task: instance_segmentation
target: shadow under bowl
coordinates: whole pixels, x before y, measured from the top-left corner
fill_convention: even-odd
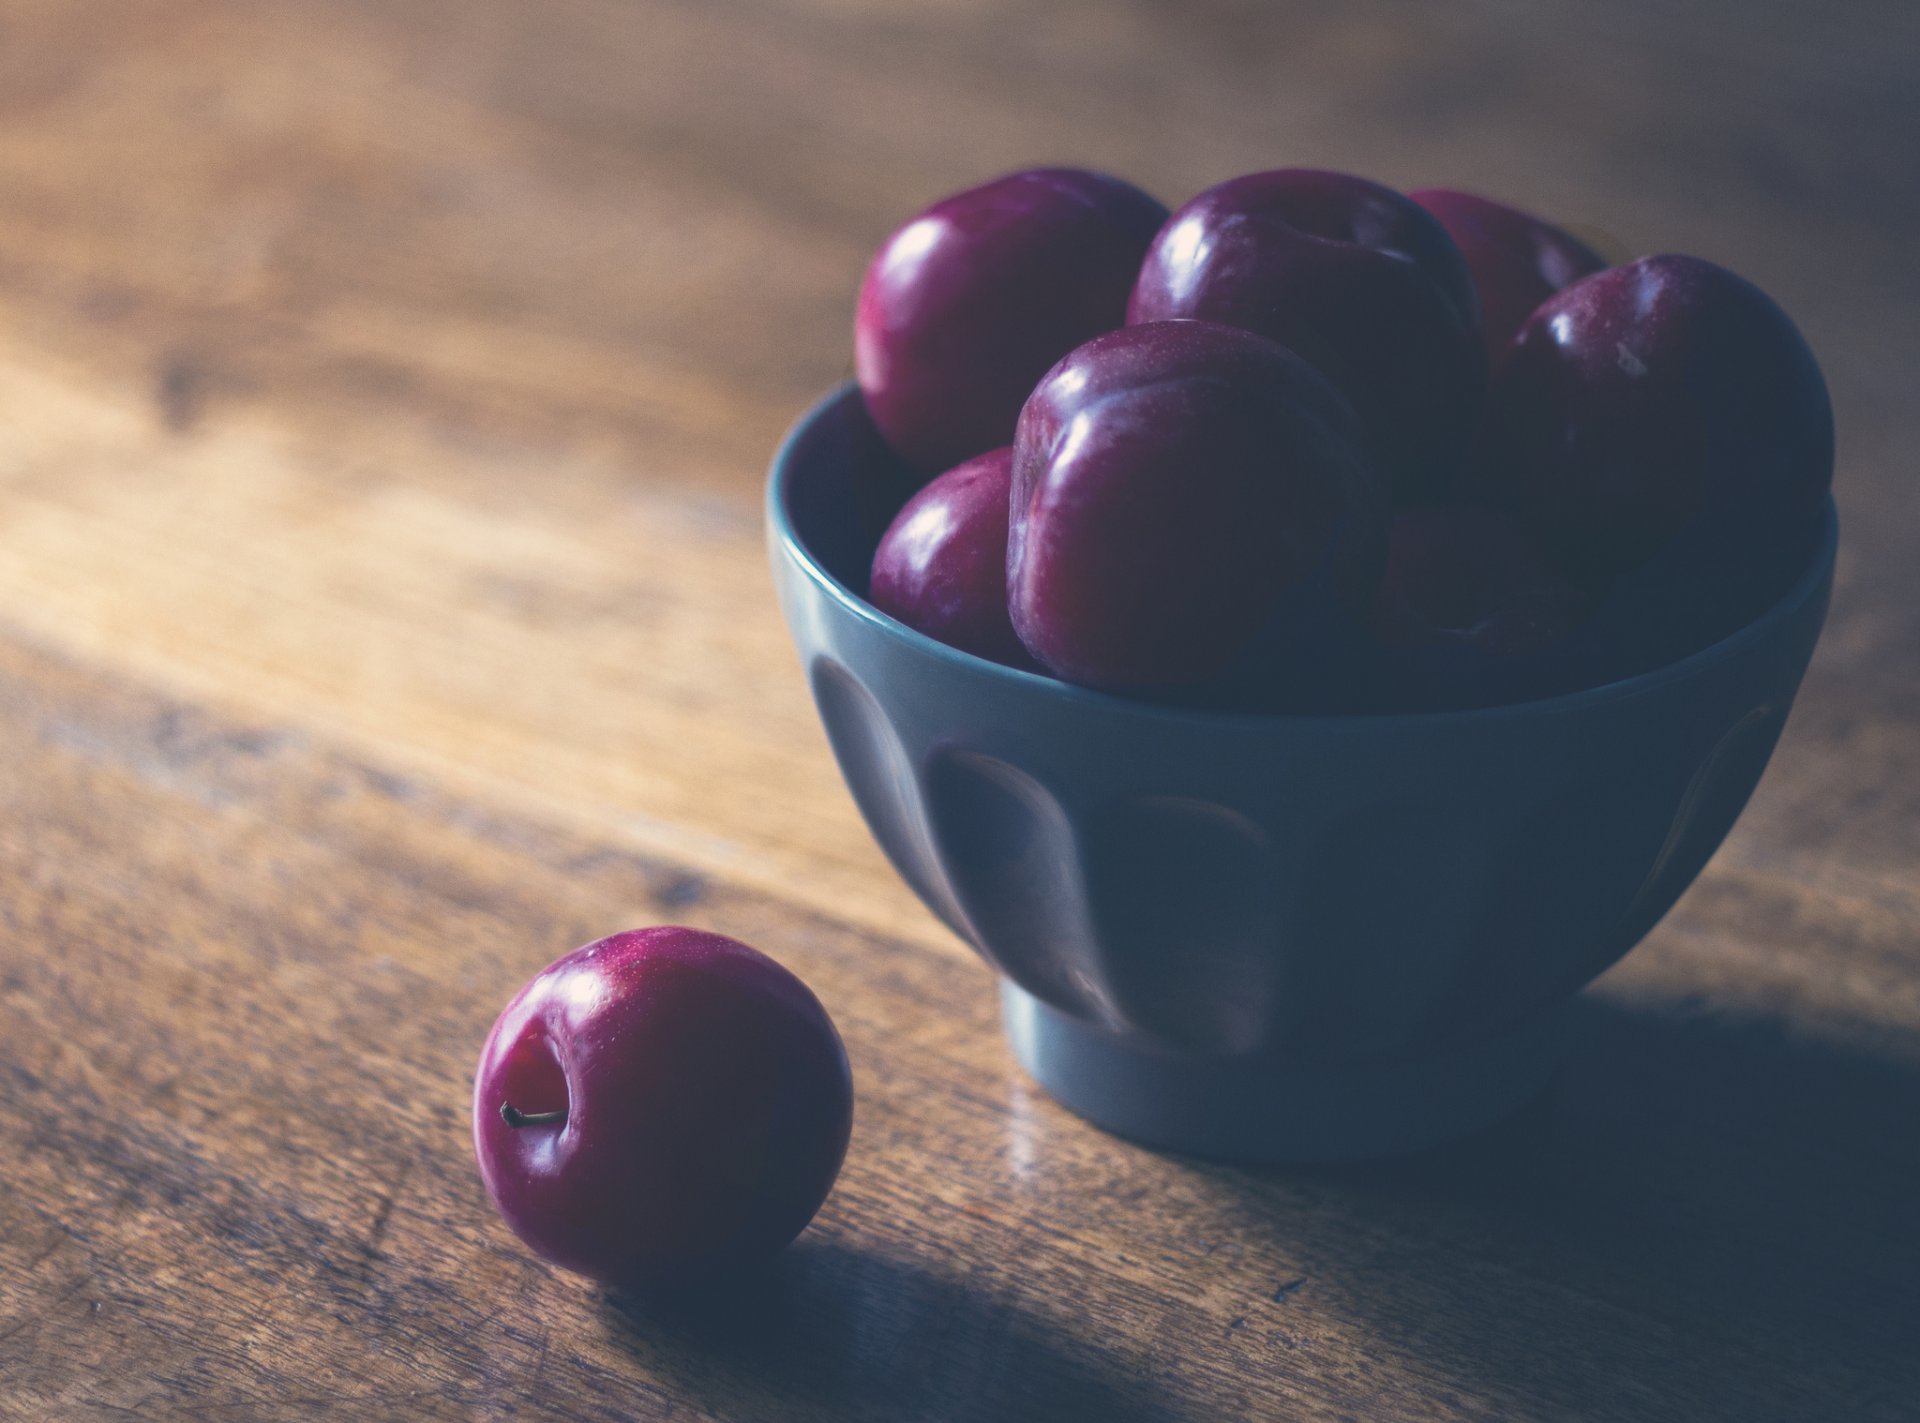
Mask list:
[[[873,489],[893,479],[855,387],[836,390],[801,419],[773,461],[768,490],[769,546],[780,600],[844,779],[883,852],[927,907],[1001,973],[1005,1028],[1022,1065],[1062,1104],[1109,1130],[1160,1147],[1240,1160],[1333,1162],[1414,1150],[1486,1125],[1535,1095],[1551,1075],[1562,1013],[1579,989],[1631,949],[1672,906],[1717,850],[1756,786],[1776,743],[1824,622],[1838,537],[1832,506],[1810,566],[1771,610],[1722,641],[1651,673],[1549,699],[1462,712],[1306,717],[1191,711],[1119,698],[995,664],[942,645],[881,614],[860,597],[874,540]]]

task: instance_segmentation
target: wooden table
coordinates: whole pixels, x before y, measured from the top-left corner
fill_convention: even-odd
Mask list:
[[[1915,1419],[1920,1413],[1920,588],[1916,582],[1920,21],[1908,0],[1817,7],[1772,3],[1191,4],[704,0],[11,1],[0,9],[0,1083],[0,1417],[69,1420],[555,1417],[569,1419]],[[1562,1089],[1492,1137],[1409,1163],[1360,1170],[1250,1172],[1146,1153],[1072,1120],[1023,1080],[998,1037],[989,978],[884,868],[836,778],[772,602],[756,505],[764,463],[786,421],[845,369],[851,297],[870,247],[924,200],[1021,163],[1067,159],[1121,170],[1173,200],[1239,170],[1302,162],[1489,189],[1648,249],[1699,250],[1776,291],[1823,355],[1840,410],[1844,557],[1831,626],[1777,763],[1739,830],[1679,911],[1590,995]],[[491,1216],[469,1158],[469,1072],[492,1015],[530,971],[586,938],[658,920],[710,925],[766,947],[814,984],[846,1034],[861,1095],[851,1158],[822,1217],[766,1279],[727,1305],[644,1309],[549,1271]]]

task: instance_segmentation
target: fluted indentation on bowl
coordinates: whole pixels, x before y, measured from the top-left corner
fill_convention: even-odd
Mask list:
[[[808,674],[815,702],[843,777],[871,832],[891,863],[926,906],[949,927],[967,939],[972,935],[943,879],[919,805],[919,798],[910,761],[875,701],[842,665],[827,656],[816,656]]]
[[[1624,917],[1621,953],[1653,927],[1706,866],[1732,828],[1762,776],[1786,723],[1785,711],[1765,703],[1744,715],[1717,741],[1687,785],[1659,851]],[[1598,974],[1611,959],[1590,968]]]
[[[984,956],[1025,990],[1060,1010],[1118,1027],[1093,935],[1083,871],[1070,818],[1054,796],[1034,777],[996,758],[964,748],[936,750],[925,767],[924,784],[928,817],[948,882]]]
[[[1088,887],[1101,952],[1118,1012],[1129,1026],[1172,1048],[1202,1053],[1244,1053],[1258,1048],[1266,1037],[1278,976],[1281,879],[1273,844],[1261,829],[1236,811],[1203,800],[1154,796],[1116,808],[1092,822],[1084,837]]]
[[[1440,1039],[1489,1030],[1514,1022],[1571,992],[1630,947],[1638,936],[1626,934],[1626,909],[1654,865],[1685,783],[1685,766],[1652,756],[1558,786],[1507,816],[1493,862],[1496,872],[1474,941],[1432,1017],[1429,1036]]]
[[[1288,978],[1280,1047],[1307,1057],[1345,1059],[1392,1054],[1405,1047],[1472,949],[1490,894],[1491,831],[1479,818],[1452,802],[1394,801],[1374,805],[1334,823],[1306,853],[1288,943],[1292,971]]]

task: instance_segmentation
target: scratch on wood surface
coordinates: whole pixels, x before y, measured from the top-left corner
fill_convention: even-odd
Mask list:
[[[57,1295],[45,1308],[40,1310],[30,1309],[14,1322],[0,1328],[0,1343],[4,1343],[23,1332],[30,1326],[44,1321],[59,1307],[85,1292],[94,1277],[90,1270]]]
[[[529,1397],[539,1397],[541,1385],[545,1377],[551,1351],[551,1330],[543,1326],[540,1341],[537,1359],[527,1390]]]
[[[64,1226],[59,1226],[57,1236],[42,1250],[27,1262],[22,1273],[30,1273],[51,1258],[72,1241],[71,1235],[67,1233]]]
[[[676,910],[697,905],[707,898],[709,888],[707,878],[699,873],[686,872],[676,874],[667,879],[654,893],[655,902],[663,909]]]
[[[167,354],[158,364],[155,376],[154,400],[164,426],[176,433],[187,433],[198,423],[203,412],[207,373],[199,361],[188,353],[177,351]]]
[[[412,1168],[411,1163],[403,1163],[386,1189],[377,1206],[366,1237],[362,1244],[363,1253],[372,1259],[378,1256],[390,1223],[395,1204],[404,1188]]]

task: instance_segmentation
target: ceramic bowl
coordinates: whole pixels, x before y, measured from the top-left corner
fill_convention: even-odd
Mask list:
[[[1327,1161],[1409,1151],[1485,1125],[1540,1091],[1551,1074],[1564,1007],[1657,924],[1717,850],[1760,778],[1782,729],[1825,617],[1837,537],[1832,508],[1814,560],[1775,607],[1727,639],[1652,673],[1550,699],[1465,712],[1319,717],[1237,715],[1174,709],[1097,693],[965,655],[901,625],[863,601],[867,561],[887,509],[873,493],[881,450],[855,388],[841,388],[801,418],[773,462],[768,489],[769,551],[782,604],[842,775],[881,848],[922,902],[1001,974],[1004,1024],[1019,1061],[1062,1104],[1107,1129],[1164,1148],[1245,1160]]]

